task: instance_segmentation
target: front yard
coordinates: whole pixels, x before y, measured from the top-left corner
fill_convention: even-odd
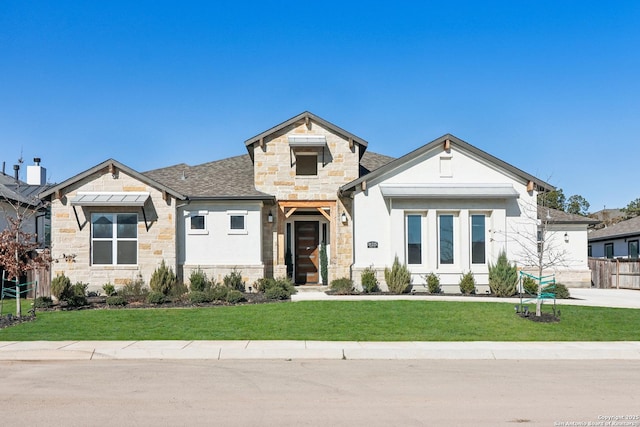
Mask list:
[[[191,308],[115,309],[38,312],[36,320],[0,330],[0,341],[52,340],[305,340],[352,341],[640,341],[640,310],[567,306],[561,306],[561,321],[556,323],[537,323],[521,318],[514,313],[513,305],[508,303],[417,301],[312,301],[306,302]]]

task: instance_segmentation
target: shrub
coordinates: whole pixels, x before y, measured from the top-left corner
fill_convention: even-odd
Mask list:
[[[51,285],[51,293],[57,300],[61,301],[67,299],[73,295],[71,282],[70,279],[63,274],[57,276],[52,280]]]
[[[107,296],[107,297],[112,296],[116,294],[116,291],[115,286],[110,283],[107,283],[103,285],[102,288]]]
[[[149,291],[145,284],[141,274],[138,274],[137,278],[134,280],[127,281],[124,286],[120,289],[119,294],[125,298],[129,302],[133,301],[140,302],[145,300]]]
[[[550,292],[555,292],[556,298],[559,299],[566,299],[570,298],[570,293],[567,287],[563,284],[559,283],[555,283],[555,290],[553,284],[543,287],[542,291],[543,293]]]
[[[427,286],[429,293],[433,294],[437,294],[441,293],[441,290],[439,276],[432,272],[428,275],[426,277]]]
[[[538,285],[534,279],[530,277],[526,276],[525,276],[522,281],[523,288],[525,293],[531,295],[537,295],[538,293]]]
[[[386,267],[384,272],[385,278],[389,291],[395,294],[401,294],[408,291],[411,280],[411,274],[406,265],[400,263],[396,254],[391,270]]]
[[[49,297],[44,296],[40,297],[37,297],[34,301],[34,307],[37,308],[49,308],[53,306],[53,302],[51,298]]]
[[[503,250],[499,255],[498,259],[495,265],[489,264],[489,286],[492,293],[499,297],[509,297],[515,295],[517,288],[518,274],[516,266],[511,264],[508,260],[505,252]]]
[[[203,303],[208,303],[212,301],[213,301],[212,295],[210,292],[202,291],[193,291],[189,293],[189,298],[190,302],[194,304]]]
[[[326,247],[326,243],[323,241],[320,247],[320,255],[319,253],[320,261],[320,268],[322,285],[326,286],[328,282],[328,261]]]
[[[352,280],[348,278],[339,278],[333,280],[330,285],[330,290],[336,294],[341,295],[347,295],[353,293],[354,289]]]
[[[223,286],[215,286],[210,289],[209,293],[212,301],[226,301],[226,298],[229,291],[229,289]]]
[[[163,259],[160,266],[154,270],[150,280],[150,287],[152,291],[160,292],[165,295],[169,295],[173,288],[176,284],[177,280],[172,268],[167,266]]]
[[[245,284],[242,278],[241,272],[238,271],[234,268],[231,273],[230,273],[223,278],[223,282],[224,286],[230,289],[239,291],[244,293],[245,289]]]
[[[162,304],[166,302],[167,300],[165,294],[161,292],[157,291],[151,291],[147,294],[146,298],[146,302],[150,304]]]
[[[86,305],[88,303],[86,295],[86,291],[88,287],[88,284],[80,282],[78,282],[71,287],[71,294],[66,300],[69,306],[78,307]]]
[[[462,275],[460,281],[459,285],[461,293],[467,295],[475,293],[475,279],[472,272],[470,271],[467,273]]]
[[[263,283],[265,296],[267,299],[276,300],[282,300],[289,299],[291,295],[296,293],[297,291],[293,283],[287,278],[283,277],[276,279],[265,279]]]
[[[364,293],[370,293],[379,291],[379,283],[376,277],[376,273],[372,266],[371,266],[364,269],[361,275],[361,283]]]
[[[176,281],[176,282],[170,291],[168,297],[171,297],[171,299],[183,300],[187,300],[188,296],[189,290],[185,284],[179,281]]]
[[[189,279],[190,287],[191,291],[199,291],[203,292],[208,290],[212,286],[206,275],[199,267],[197,269],[191,272]]]
[[[241,291],[234,289],[230,289],[232,290],[229,290],[226,296],[226,300],[227,302],[232,304],[236,304],[245,300],[244,295]]]
[[[110,295],[112,296],[108,296],[106,300],[106,304],[109,306],[123,306],[127,304],[126,300],[123,296],[117,295]]]
[[[255,281],[254,284],[254,289],[258,292],[265,292],[275,281],[275,279],[271,278],[261,278]]]

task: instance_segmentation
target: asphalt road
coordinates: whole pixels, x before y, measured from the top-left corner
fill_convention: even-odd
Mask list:
[[[483,360],[453,361],[380,361],[366,360],[272,361],[268,360],[182,361],[86,361],[0,362],[0,424],[18,426],[60,425],[69,426],[107,425],[120,426],[240,425],[245,426],[460,426],[513,426],[608,425],[640,425],[640,398],[640,361],[505,361]]]

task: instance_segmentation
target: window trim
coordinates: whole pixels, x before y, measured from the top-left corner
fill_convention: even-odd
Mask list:
[[[437,260],[437,264],[439,268],[449,268],[456,267],[458,262],[459,258],[456,253],[457,248],[456,241],[458,234],[458,228],[456,219],[459,218],[459,212],[443,211],[437,213]],[[452,263],[442,263],[442,253],[441,246],[442,240],[441,217],[448,216],[452,217],[452,251],[451,249]]]
[[[227,210],[227,216],[229,217],[228,224],[228,235],[244,235],[248,234],[248,210]],[[241,229],[236,228],[232,228],[232,217],[243,217],[243,228]]]
[[[405,214],[405,230],[404,234],[405,240],[405,261],[407,265],[413,265],[417,266],[425,264],[425,255],[424,250],[425,246],[424,242],[426,241],[424,234],[425,230],[424,217],[425,217],[424,213],[420,212],[411,211],[407,211]],[[420,227],[419,234],[420,241],[419,242],[420,259],[418,263],[410,263],[409,258],[409,217],[416,217],[420,218],[418,223]]]
[[[90,244],[91,242],[90,255],[90,266],[107,266],[130,267],[134,267],[138,265],[139,257],[139,240],[138,225],[140,221],[138,213],[134,212],[92,212],[91,217]],[[117,219],[119,215],[135,215],[136,219],[135,225],[136,234],[136,238],[124,237],[118,237],[117,231],[118,229],[118,221]],[[111,217],[112,227],[112,236],[109,238],[94,237],[94,217],[107,215]],[[94,259],[94,254],[95,242],[111,242],[112,259],[112,263],[96,263]],[[135,263],[118,263],[118,242],[135,242]]]
[[[480,266],[487,265],[487,244],[489,240],[487,233],[487,220],[489,216],[487,213],[479,212],[469,212],[469,261],[472,266]],[[474,252],[473,229],[473,217],[481,217],[484,219],[483,224],[484,233],[483,234],[484,251],[483,256],[484,261],[480,263],[476,263],[473,256]]]
[[[194,211],[188,213],[186,222],[185,227],[187,231],[187,234],[192,235],[206,235],[210,233],[208,228],[209,224],[208,217],[208,211]],[[191,222],[194,217],[203,217],[204,227],[203,229],[195,229],[191,228]]]

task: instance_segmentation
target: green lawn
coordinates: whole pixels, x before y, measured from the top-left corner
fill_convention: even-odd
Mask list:
[[[420,301],[317,301],[313,302],[280,303],[223,307],[176,309],[116,309],[55,312],[39,312],[36,321],[0,330],[0,341],[17,340],[304,340],[421,341],[593,341],[640,340],[640,310],[561,306],[561,322],[550,324],[537,323],[516,316],[512,304],[500,303]]]

